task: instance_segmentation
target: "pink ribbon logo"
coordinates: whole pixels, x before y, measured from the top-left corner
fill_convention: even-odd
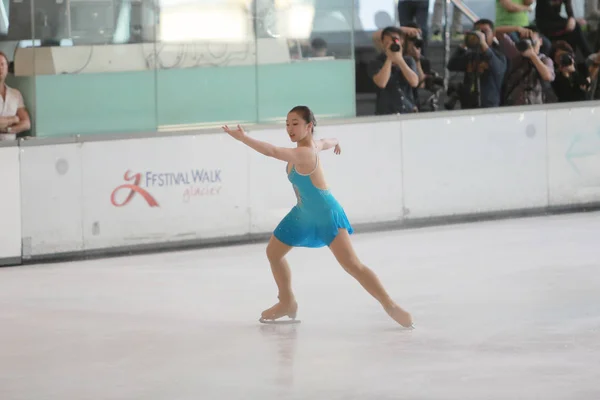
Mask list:
[[[160,207],[156,201],[146,190],[142,189],[139,185],[141,181],[141,174],[139,173],[132,175],[130,169],[124,175],[124,179],[129,182],[133,181],[133,183],[129,183],[121,185],[114,189],[111,195],[111,203],[116,207],[121,207],[126,205],[132,200],[136,193],[142,196],[146,201],[150,207]],[[122,189],[128,189],[130,190],[129,194],[125,200],[120,204],[116,201],[115,197],[117,192]]]

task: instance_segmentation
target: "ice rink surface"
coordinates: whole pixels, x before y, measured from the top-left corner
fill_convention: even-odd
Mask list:
[[[258,324],[259,313],[276,302],[276,289],[261,244],[38,265],[0,269],[0,400],[122,400],[311,399],[327,400],[376,399],[503,399],[600,399],[600,213],[582,213],[353,235],[355,247],[363,262],[375,270],[396,301],[413,314],[416,329],[408,331],[395,324],[369,294],[338,266],[328,249],[294,249],[289,256],[299,308],[300,325],[275,326]]]

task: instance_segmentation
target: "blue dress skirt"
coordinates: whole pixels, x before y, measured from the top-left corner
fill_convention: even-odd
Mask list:
[[[309,174],[299,174],[293,165],[288,177],[292,184],[298,198],[298,202],[282,220],[274,231],[274,236],[283,243],[292,247],[301,247],[318,248],[330,245],[337,235],[340,228],[347,230],[349,234],[353,234],[353,229],[342,207],[329,190],[320,189],[314,186]]]

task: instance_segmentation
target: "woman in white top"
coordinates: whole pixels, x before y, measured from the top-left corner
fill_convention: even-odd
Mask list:
[[[31,126],[29,115],[25,106],[22,94],[17,89],[7,86],[5,82],[8,72],[8,67],[9,63],[6,54],[0,51],[0,140],[14,140],[19,133],[29,130]]]

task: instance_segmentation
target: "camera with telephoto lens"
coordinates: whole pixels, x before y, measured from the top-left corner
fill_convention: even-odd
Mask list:
[[[453,110],[456,106],[456,104],[460,101],[461,95],[462,90],[463,91],[463,83],[450,83],[447,90],[446,94],[448,97],[447,101],[443,104],[446,110]]]
[[[576,70],[571,74],[571,78],[574,86],[582,88],[587,91],[591,88],[591,83],[584,74],[580,73],[580,72]],[[565,53],[560,56],[559,65],[561,68],[565,68],[569,67],[575,63],[574,54],[570,53]]]
[[[476,32],[482,32],[478,30],[474,30],[476,31],[470,31],[465,33],[464,37],[464,44],[467,48],[471,50],[475,50],[479,48],[481,44],[480,38]]]
[[[390,50],[393,52],[399,52],[401,48],[400,41],[398,38],[393,38],[393,42],[390,47]]]
[[[409,36],[407,40],[414,43],[414,46],[419,49],[423,47],[424,41],[420,36]]]
[[[436,91],[438,87],[444,88],[444,79],[437,72],[433,71],[431,73],[426,75],[425,78],[425,89],[429,90],[430,91]]]
[[[526,38],[519,40],[515,45],[518,51],[522,53],[529,49],[534,47],[537,43],[536,41],[529,38]]]
[[[574,64],[574,59],[572,55],[568,53],[565,53],[561,55],[559,62],[560,67],[568,67]]]
[[[576,86],[581,88],[586,91],[590,90],[591,86],[591,82],[582,74],[577,72],[573,74],[573,82]]]

